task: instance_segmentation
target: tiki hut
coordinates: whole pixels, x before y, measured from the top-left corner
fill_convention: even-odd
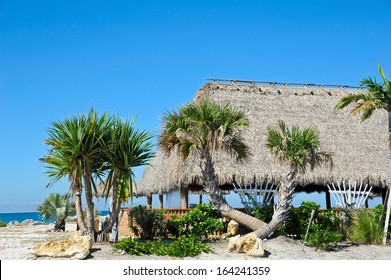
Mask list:
[[[347,180],[363,182],[372,186],[374,191],[380,193],[385,190],[389,183],[390,160],[388,124],[388,116],[386,111],[378,110],[369,120],[362,122],[359,117],[349,117],[349,108],[345,110],[334,110],[335,105],[340,98],[345,95],[366,90],[357,87],[316,85],[306,84],[268,83],[248,81],[240,81],[212,80],[197,91],[193,103],[203,98],[208,98],[219,104],[229,104],[246,112],[250,123],[249,128],[244,134],[245,140],[250,147],[251,155],[247,161],[238,162],[223,153],[216,155],[215,168],[219,184],[222,188],[231,187],[233,182],[239,182],[243,184],[250,184],[267,179],[278,184],[279,180],[288,173],[288,167],[284,167],[277,163],[265,146],[267,135],[267,128],[271,126],[276,127],[279,120],[283,120],[288,127],[295,126],[304,127],[313,126],[317,128],[321,136],[322,150],[333,153],[334,168],[330,169],[326,167],[307,172],[304,176],[300,176],[297,190],[316,191],[327,190],[326,185]],[[202,180],[200,169],[196,158],[190,158],[185,162],[173,152],[169,156],[159,149],[150,164],[145,170],[137,188],[139,194],[146,195],[167,193],[175,189],[179,189],[185,194],[189,191],[198,191],[202,189]]]

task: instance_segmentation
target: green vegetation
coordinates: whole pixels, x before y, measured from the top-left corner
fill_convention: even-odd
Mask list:
[[[366,209],[355,210],[352,217],[352,222],[350,227],[348,231],[348,236],[351,241],[356,242],[360,244],[374,244],[378,245],[382,243],[383,233],[383,229],[377,214],[375,211],[371,211]]]
[[[166,255],[178,257],[195,256],[202,252],[208,253],[212,251],[209,245],[203,244],[201,240],[193,236],[180,236],[177,240],[170,242],[164,242],[160,239],[153,241],[149,240],[145,241],[139,241],[138,239],[130,237],[124,239],[120,242],[114,245],[114,249],[125,252],[132,255],[148,255],[152,254],[159,255]]]
[[[219,219],[220,215],[209,205],[205,205],[201,204],[181,218],[174,216],[165,224],[166,217],[164,211],[154,210],[147,209],[144,205],[133,208],[133,215],[136,225],[130,228],[143,239],[129,237],[114,245],[115,250],[123,251],[129,254],[138,255],[152,254],[159,255],[166,255],[179,257],[194,256],[202,252],[212,252],[211,247],[207,244],[203,244],[202,237],[217,230],[221,230],[225,227]],[[163,242],[161,238],[165,236],[167,232],[174,240],[168,239]],[[159,239],[152,240],[157,237]]]
[[[224,228],[223,222],[220,221],[221,215],[209,205],[205,204],[199,204],[191,211],[180,218],[175,215],[170,218],[172,219],[168,221],[167,226],[169,233],[176,237],[183,235],[194,236],[206,236],[216,231],[223,230]]]
[[[131,227],[132,231],[138,236],[143,239],[152,239],[155,237],[162,236],[164,233],[164,222],[165,218],[164,211],[160,210],[151,210],[144,206],[140,205],[132,209],[133,213],[133,217],[137,225]]]
[[[101,115],[91,109],[88,115],[80,115],[68,118],[62,121],[52,122],[48,130],[48,138],[44,140],[48,148],[48,154],[39,160],[46,163],[47,173],[50,179],[48,186],[52,185],[67,176],[73,194],[75,198],[75,206],[78,224],[81,231],[86,234],[92,234],[94,230],[94,216],[93,191],[96,191],[96,180],[100,181],[102,177],[106,177],[103,195],[113,197],[109,229],[117,221],[119,205],[131,195],[134,175],[132,169],[137,166],[145,165],[152,156],[150,140],[152,136],[149,132],[134,130],[134,122],[123,121],[107,113]],[[84,192],[86,205],[86,217],[83,216],[82,197]]]
[[[2,221],[0,221],[0,227],[5,227],[8,225],[6,224]]]
[[[308,202],[304,201],[298,209],[291,207],[289,213],[289,217],[284,225],[281,229],[286,233],[300,239],[304,240],[312,210],[315,210],[315,214],[312,222],[310,226],[306,244],[323,250],[333,250],[336,246],[337,243],[343,240],[344,236],[341,231],[340,225],[341,223],[340,219],[336,217],[332,210],[327,210],[321,213],[319,210],[320,206],[313,202]]]
[[[42,218],[48,221],[54,219],[55,221],[54,229],[57,231],[65,229],[65,219],[71,215],[75,210],[75,204],[71,201],[71,197],[69,193],[63,195],[56,193],[51,193],[44,201],[42,204],[38,205],[37,210],[40,214]]]

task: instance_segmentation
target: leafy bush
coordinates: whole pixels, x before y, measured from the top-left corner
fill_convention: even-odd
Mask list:
[[[313,208],[316,212],[314,219],[316,218],[318,211],[320,207],[319,205],[313,202],[304,201],[298,209],[291,207],[289,213],[289,217],[285,224],[285,229],[284,229],[286,233],[300,238],[304,238],[304,236],[307,230],[309,219],[311,215]]]
[[[173,235],[177,237],[182,235],[197,236],[202,236],[215,232],[213,231],[223,230],[225,225],[218,219],[221,217],[217,211],[213,209],[210,205],[203,204],[199,204],[191,211],[180,218],[175,215],[174,214],[171,218],[167,223],[167,230]]]
[[[315,214],[311,224],[306,242],[307,245],[316,247],[318,249],[327,250],[331,250],[335,249],[337,243],[343,240],[344,236],[341,232],[340,225],[341,220],[337,218],[332,210],[327,210],[322,213],[319,210],[320,206],[313,202],[302,202],[301,206],[297,209],[292,207],[289,213],[289,217],[284,226],[283,229],[286,233],[303,240],[307,231],[308,225],[312,210],[315,209]]]
[[[212,252],[211,247],[202,243],[201,239],[191,236],[181,236],[176,240],[170,243],[165,243],[160,239],[152,241],[151,240],[145,241],[139,241],[138,239],[130,237],[124,239],[120,242],[114,245],[114,249],[125,252],[132,255],[148,255],[152,254],[159,255],[166,255],[178,257],[195,256],[202,252]]]
[[[316,230],[313,232],[311,232],[308,236],[307,244],[310,246],[315,247],[322,250],[329,251],[333,250],[337,248],[337,243],[343,240],[344,237],[343,234],[337,232],[326,230]]]
[[[273,204],[265,204],[261,206],[259,206],[257,205],[256,207],[251,209],[250,212],[251,215],[256,218],[260,220],[266,222],[264,223],[268,223],[271,221],[274,211]]]
[[[348,236],[351,241],[356,242],[360,244],[381,244],[383,236],[383,229],[379,220],[375,212],[365,209],[359,209],[354,212],[353,215],[352,223],[348,231]]]
[[[8,225],[6,224],[2,221],[0,221],[0,227],[5,227]]]
[[[380,204],[378,205],[373,209],[375,217],[380,221],[382,217],[383,205]],[[389,231],[391,231],[391,220],[390,220],[388,228],[389,228]],[[384,219],[383,219],[382,223],[383,225],[385,224]]]
[[[195,256],[202,252],[208,252],[206,253],[212,252],[212,248],[207,245],[203,244],[201,240],[200,239],[193,236],[180,236],[178,239],[170,244],[167,249],[167,254],[170,256],[184,257],[189,256]]]
[[[138,226],[131,226],[132,231],[138,236],[139,236],[143,239],[151,239],[157,236],[163,235],[164,231],[164,220],[165,218],[164,211],[160,210],[150,210],[145,206],[141,206],[134,207],[132,211],[133,211],[133,217],[137,225]]]

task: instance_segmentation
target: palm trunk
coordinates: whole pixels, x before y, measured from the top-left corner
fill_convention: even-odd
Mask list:
[[[202,171],[205,192],[208,194],[212,207],[220,211],[222,215],[234,220],[243,225],[254,231],[266,225],[264,222],[249,215],[235,209],[229,206],[217,185],[215,172],[213,166],[213,162],[210,155],[206,153],[202,158],[200,166]]]
[[[104,235],[107,235],[108,232],[112,231],[112,237],[114,242],[117,242],[118,238],[118,220],[119,214],[121,207],[121,202],[118,198],[118,179],[116,179],[120,176],[116,173],[113,180],[112,195],[111,201],[109,218],[109,222],[106,228],[102,229],[102,230],[99,234],[99,235],[98,239],[105,240],[108,238]]]
[[[87,221],[87,230],[86,234],[88,234],[93,235],[94,231],[94,205],[92,199],[91,175],[91,174],[85,170],[83,171],[83,175],[85,190],[86,205]]]
[[[75,207],[77,219],[77,223],[79,228],[81,231],[82,232],[86,232],[87,230],[86,223],[85,225],[82,208],[81,190],[77,190],[75,196]]]
[[[279,199],[278,203],[276,205],[272,219],[267,225],[254,231],[257,237],[262,239],[270,236],[273,232],[277,230],[280,225],[288,218],[290,206],[295,188],[296,184],[296,180],[295,179],[297,171],[293,168],[292,168],[285,181],[281,182],[281,183],[277,192]]]

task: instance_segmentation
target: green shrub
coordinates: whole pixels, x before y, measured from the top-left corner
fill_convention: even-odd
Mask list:
[[[254,208],[250,209],[250,214],[254,217],[260,220],[266,222],[264,223],[268,223],[271,221],[274,211],[274,209],[273,204],[265,204],[261,206],[258,206],[258,205]]]
[[[138,236],[144,239],[151,239],[157,236],[162,236],[164,232],[164,223],[165,215],[164,211],[160,210],[151,210],[144,206],[141,205],[133,208],[133,217],[137,225],[138,226],[131,226],[132,231]]]
[[[351,241],[356,242],[360,244],[381,244],[383,236],[383,229],[379,220],[375,212],[365,209],[361,209],[354,211],[351,225],[348,231],[348,236]]]
[[[125,252],[132,255],[148,255],[152,254],[157,255],[166,255],[178,257],[182,257],[193,256],[197,255],[202,252],[212,252],[211,247],[207,245],[202,243],[201,239],[191,236],[181,236],[176,240],[170,243],[165,243],[160,239],[152,241],[151,240],[143,241],[131,237],[125,238],[120,242],[114,245],[114,249]]]
[[[182,235],[197,236],[204,236],[213,232],[224,229],[224,224],[218,219],[221,217],[217,211],[213,209],[210,205],[203,204],[199,204],[191,211],[180,218],[175,215],[174,214],[171,218],[167,223],[167,229],[171,235],[177,237]]]
[[[195,256],[202,252],[208,252],[206,253],[212,252],[212,248],[207,245],[203,244],[200,238],[197,238],[193,236],[180,236],[178,239],[170,244],[167,249],[167,254],[170,256],[184,257],[189,256]]]
[[[2,221],[0,221],[0,227],[5,227],[8,225],[6,224]]]
[[[380,221],[382,217],[383,205],[380,204],[378,205],[373,209],[375,217]],[[390,232],[391,230],[391,221],[390,219],[389,225],[388,228]],[[383,218],[382,225],[384,225],[384,220]]]
[[[314,230],[316,231],[310,233],[308,236],[307,244],[312,247],[316,247],[316,249],[319,249],[327,251],[335,250],[337,247],[337,243],[342,241],[344,237],[343,234],[337,232],[326,230]]]

